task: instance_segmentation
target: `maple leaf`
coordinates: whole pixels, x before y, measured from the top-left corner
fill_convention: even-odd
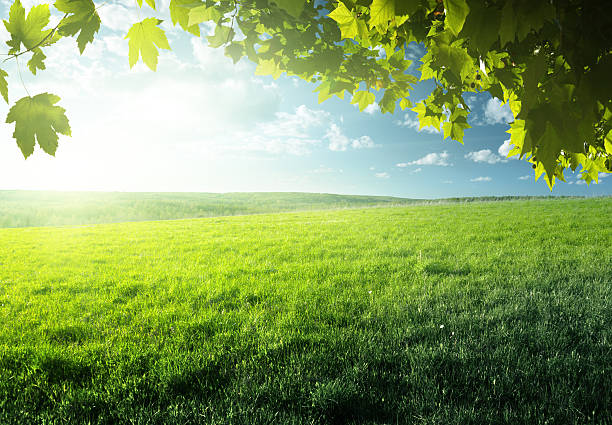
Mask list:
[[[347,38],[355,38],[359,32],[359,28],[358,21],[355,14],[352,13],[344,4],[345,3],[340,2],[337,8],[328,15],[331,18],[337,22],[341,32],[342,39]]]
[[[187,31],[194,35],[200,36],[199,22],[194,24],[189,22],[190,12],[199,6],[193,7],[194,3],[193,0],[171,0],[169,7],[170,14],[173,25],[179,24],[183,30]]]
[[[372,27],[377,27],[380,29],[386,29],[389,21],[393,20],[395,17],[395,0],[373,0],[373,1],[370,7],[370,19],[368,23]]]
[[[129,61],[130,67],[134,67],[141,55],[143,61],[151,70],[155,71],[157,66],[159,53],[158,48],[169,50],[170,47],[164,31],[157,26],[164,21],[153,18],[147,18],[140,22],[136,23],[131,27],[126,36],[129,40]]]
[[[49,35],[52,30],[42,30],[49,22],[50,14],[48,5],[44,4],[32,7],[28,13],[26,18],[25,11],[20,0],[16,0],[11,7],[9,13],[9,20],[4,20],[5,27],[10,34],[12,38],[5,43],[10,47],[9,54],[13,54],[21,51],[21,43],[27,49],[31,49],[43,41]]]
[[[299,18],[304,8],[305,4],[305,0],[273,0],[273,2],[277,4],[278,7],[286,11],[287,13],[296,18]]]
[[[462,29],[470,10],[470,8],[465,0],[444,0],[443,4],[446,12],[445,24],[451,31],[454,35],[458,35]]]
[[[374,93],[367,91],[359,91],[354,94],[350,104],[358,104],[359,110],[363,111],[366,107],[375,102],[375,97]]]
[[[54,5],[58,10],[68,14],[62,21],[59,31],[61,35],[69,36],[73,36],[78,33],[77,42],[81,55],[87,44],[93,42],[94,36],[98,31],[100,27],[101,21],[94,4],[92,0],[57,0]]]
[[[68,120],[65,114],[65,109],[54,105],[60,101],[60,97],[49,93],[43,93],[32,97],[26,96],[17,101],[10,110],[7,116],[6,123],[15,122],[15,129],[13,136],[26,159],[33,153],[36,141],[47,154],[54,155],[58,145],[58,133],[70,136],[71,132]]]

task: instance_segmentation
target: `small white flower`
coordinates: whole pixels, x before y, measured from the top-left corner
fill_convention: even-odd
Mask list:
[[[440,326],[440,329],[443,329],[444,327],[444,326],[442,323]]]
[[[372,290],[369,290],[368,293],[371,294],[372,294]]]

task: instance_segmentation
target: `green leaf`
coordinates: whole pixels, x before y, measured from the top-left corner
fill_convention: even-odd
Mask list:
[[[7,79],[8,75],[4,70],[0,69],[0,93],[5,100],[7,104],[9,103],[8,96],[8,84]]]
[[[560,137],[555,128],[550,122],[547,122],[544,132],[537,144],[537,160],[541,162],[546,172],[546,179],[551,191],[554,184],[553,178],[557,167],[557,162],[563,142],[562,138]]]
[[[279,78],[282,73],[282,71],[277,63],[272,59],[267,60],[261,60],[257,66],[255,71],[255,75],[271,75],[275,79]]]
[[[101,23],[100,18],[96,10],[95,5],[92,0],[57,0],[54,5],[58,10],[68,14],[62,21],[59,31],[61,35],[68,36],[73,36],[78,33],[77,42],[81,55],[87,44],[93,42],[94,36],[98,31]]]
[[[413,106],[411,101],[407,98],[402,98],[399,104],[401,109],[404,110],[407,108],[412,108]]]
[[[243,42],[231,42],[225,49],[225,56],[227,56],[231,58],[234,64],[238,62],[242,57],[244,54],[244,47],[242,43]]]
[[[36,48],[33,52],[34,52],[30,60],[28,61],[27,65],[32,74],[36,75],[37,69],[43,70],[47,68],[43,62],[46,57],[40,48]]]
[[[187,26],[191,27],[207,21],[218,21],[223,15],[218,11],[216,7],[212,6],[201,5],[188,10],[188,21]],[[191,0],[181,0],[187,2]]]
[[[367,91],[358,91],[352,96],[351,104],[358,104],[359,110],[363,111],[366,107],[375,102],[375,97],[374,93]]]
[[[337,22],[340,29],[342,38],[355,38],[359,34],[359,30],[358,19],[356,18],[356,14],[352,13],[344,4],[345,3],[340,2],[337,8],[328,15],[331,18]]]
[[[443,123],[444,139],[448,137],[463,144],[464,130],[472,127],[467,123],[467,111],[457,108],[451,116],[449,120]]]
[[[459,34],[463,27],[470,10],[469,6],[465,0],[444,0],[443,4],[446,12],[445,22],[445,26],[450,29],[455,36]]]
[[[197,7],[189,7],[194,4],[192,0],[171,0],[169,7],[170,13],[171,18],[173,25],[179,24],[182,29],[186,31],[199,37],[200,35],[199,23],[194,23],[190,24],[189,19],[190,12]]]
[[[607,134],[605,138],[604,143],[605,150],[608,154],[612,155],[612,130],[610,130]],[[4,96],[4,91],[3,94]]]
[[[516,29],[517,25],[516,18],[512,1],[507,1],[501,11],[501,19],[499,32],[500,44],[502,48],[508,43],[514,42],[516,38]]]
[[[51,155],[55,154],[58,143],[58,134],[71,135],[71,132],[68,120],[65,114],[65,109],[54,105],[60,101],[60,97],[47,93],[43,93],[32,97],[27,96],[17,101],[10,110],[7,116],[6,122],[9,123],[15,122],[15,129],[13,136],[26,159],[30,155],[34,152],[35,141],[47,153]]]
[[[476,48],[481,55],[485,55],[491,46],[497,39],[499,35],[500,17],[498,11],[492,8],[485,8],[483,4],[479,2],[471,2],[472,6],[470,10],[460,35],[460,37],[469,38],[470,45]]]
[[[382,113],[390,112],[392,114],[395,110],[397,98],[397,94],[394,90],[386,89],[383,96],[379,103],[380,108]]]
[[[145,0],[148,5],[153,9],[155,10],[156,8],[155,4],[155,0]],[[142,7],[143,0],[137,0],[138,6],[141,7]]]
[[[471,57],[464,48],[450,45],[440,45],[436,50],[435,57],[436,55],[436,62],[441,66],[445,66],[453,73],[460,83],[467,75],[472,73],[474,66],[473,61]]]
[[[210,47],[216,48],[221,46],[232,41],[234,34],[235,34],[233,28],[219,24],[216,26],[214,36],[206,36]]]
[[[129,38],[129,59],[130,67],[134,67],[141,55],[143,61],[151,70],[155,71],[157,66],[159,53],[157,48],[170,50],[166,36],[163,30],[157,26],[163,21],[153,18],[148,18],[133,25],[125,38]]]
[[[21,43],[27,49],[31,49],[40,43],[50,34],[51,30],[42,30],[48,24],[50,16],[49,7],[47,4],[38,5],[31,8],[26,19],[25,14],[25,10],[21,4],[20,0],[16,0],[10,8],[9,17],[8,21],[4,20],[4,24],[11,37],[11,39],[5,43],[10,47],[9,54],[13,54],[21,51]]]
[[[306,1],[307,0],[272,0],[272,2],[277,4],[278,7],[284,10],[292,16],[296,18],[299,18],[303,11]]]
[[[376,27],[380,29],[384,30],[388,27],[388,23],[395,18],[395,0],[373,0],[370,9],[370,19],[368,23],[372,27]]]

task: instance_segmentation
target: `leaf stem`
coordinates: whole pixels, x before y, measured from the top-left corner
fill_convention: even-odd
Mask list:
[[[23,79],[20,67],[18,56],[15,56],[15,58],[17,66],[18,74],[23,87],[29,97],[31,97],[31,96]]]
[[[37,48],[47,41],[49,38],[53,36],[63,21],[68,15],[68,13],[65,13],[65,14],[55,27],[38,43],[35,45],[23,51],[9,56],[8,58],[4,59],[3,63],[13,58],[18,59],[16,58],[28,52],[30,52]]]

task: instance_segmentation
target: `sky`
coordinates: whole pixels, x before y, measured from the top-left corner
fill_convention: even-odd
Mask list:
[[[415,112],[398,108],[394,114],[382,114],[374,104],[361,113],[350,101],[350,95],[343,100],[335,97],[319,104],[312,84],[285,74],[279,78],[255,76],[255,65],[245,58],[235,65],[220,50],[207,47],[205,38],[197,38],[173,26],[168,15],[144,7],[138,11],[134,1],[117,0],[104,3],[99,10],[103,26],[94,43],[80,57],[74,38],[65,38],[45,51],[47,69],[32,77],[23,61],[9,60],[0,66],[10,73],[9,94],[11,104],[23,96],[47,92],[59,95],[72,127],[72,137],[61,136],[55,158],[38,149],[25,161],[12,136],[14,124],[0,124],[0,190],[190,191],[195,192],[284,191],[396,196],[414,198],[501,195],[551,195],[542,177],[537,183],[529,163],[505,156],[510,149],[507,123],[512,120],[511,110],[486,94],[466,96],[472,111],[463,145],[447,139],[430,127],[419,131]],[[152,72],[141,63],[130,69],[128,62],[128,43],[124,38],[131,24],[151,16],[160,17],[173,51],[161,51],[157,72]],[[566,182],[556,185],[552,195],[612,196],[612,179],[602,174],[599,184],[588,185],[566,170]],[[412,93],[413,102],[425,98],[432,85],[424,81]],[[410,69],[415,73],[422,50],[412,45],[406,56],[416,61]],[[9,0],[0,0],[1,17],[8,17]],[[10,37],[2,25],[0,32],[0,45]],[[41,1],[22,0],[26,9]],[[0,116],[4,117],[10,106],[1,104]],[[161,10],[167,10],[169,0],[161,0]],[[203,35],[210,30],[202,24]]]

